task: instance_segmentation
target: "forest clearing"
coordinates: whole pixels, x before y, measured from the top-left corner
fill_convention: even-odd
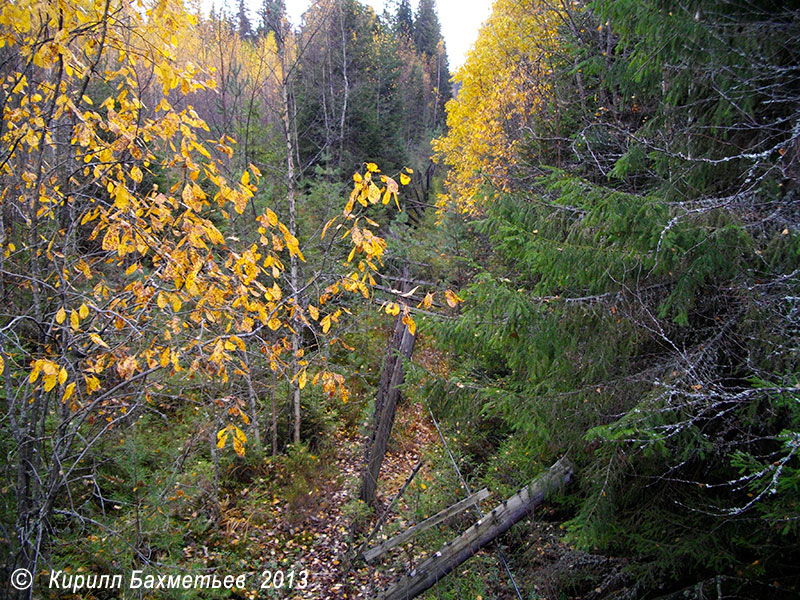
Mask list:
[[[439,0],[312,0],[298,19],[283,0],[6,0],[0,11],[0,600],[67,599],[639,600],[800,598],[800,8],[780,1],[495,0],[461,64],[452,67]]]

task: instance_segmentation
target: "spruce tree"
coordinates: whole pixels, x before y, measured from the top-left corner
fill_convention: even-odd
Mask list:
[[[416,17],[413,28],[413,38],[418,51],[429,56],[435,55],[437,51],[437,46],[441,38],[441,31],[435,4],[435,0],[420,0]]]
[[[242,39],[249,39],[252,35],[252,30],[244,0],[239,0],[237,19],[238,17],[238,30],[239,34]]]
[[[574,573],[593,580],[598,598],[684,595],[713,583],[720,597],[778,597],[777,587],[796,585],[800,535],[796,493],[800,486],[800,358],[797,352],[800,241],[797,204],[800,177],[796,165],[800,26],[793,9],[755,3],[699,2],[689,8],[666,10],[659,0],[638,2],[634,12],[627,0],[597,2],[591,11],[541,15],[537,31],[514,29],[523,21],[513,10],[542,10],[537,2],[497,1],[505,36],[485,36],[486,51],[500,38],[503,48],[474,56],[499,62],[466,64],[462,102],[486,94],[485,73],[509,73],[521,64],[531,66],[521,95],[545,91],[512,119],[490,103],[479,104],[487,114],[452,107],[450,137],[463,130],[465,144],[453,143],[448,151],[456,158],[460,149],[481,137],[480,123],[497,124],[512,150],[497,170],[481,142],[472,147],[476,177],[491,183],[476,191],[476,216],[462,256],[467,266],[460,319],[441,325],[441,347],[457,352],[449,380],[441,383],[439,398],[459,422],[473,422],[472,450],[495,480],[524,481],[539,466],[567,452],[581,464],[581,493],[572,497],[571,539],[588,552],[626,557],[627,591],[605,586],[611,574]],[[532,467],[516,480],[515,463]],[[534,70],[547,55],[546,70]]]
[[[412,39],[414,28],[413,16],[410,5],[409,0],[400,0],[396,14],[396,26],[399,34],[409,39]]]
[[[260,31],[264,36],[271,32],[275,35],[275,39],[279,49],[281,48],[283,37],[283,22],[285,18],[286,9],[284,0],[263,0],[259,14],[261,21],[260,26]]]

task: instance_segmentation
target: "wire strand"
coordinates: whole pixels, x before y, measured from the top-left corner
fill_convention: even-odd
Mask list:
[[[451,452],[444,436],[430,406],[428,406],[429,413],[445,449],[456,472],[460,481],[466,492],[467,496],[471,496],[471,491],[460,470]],[[508,575],[514,589],[519,600],[523,600],[521,593],[516,583],[513,575],[502,551],[498,545],[497,549],[499,557]],[[483,519],[483,514],[477,502],[474,506],[478,514],[479,518]]]

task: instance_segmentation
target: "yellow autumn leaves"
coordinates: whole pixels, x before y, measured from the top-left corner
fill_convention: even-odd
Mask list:
[[[71,310],[69,318],[70,320],[70,326],[74,332],[80,330],[80,321],[87,318],[89,314],[89,308],[84,301],[77,310]],[[63,324],[66,319],[66,311],[64,307],[60,307],[55,316],[56,323],[60,325]]]
[[[50,392],[57,384],[64,389],[62,396],[62,402],[66,402],[72,397],[77,384],[73,381],[65,386],[68,378],[68,374],[65,368],[52,361],[45,359],[37,359],[33,364],[33,368],[29,376],[29,383],[34,384],[41,378],[41,385],[44,392]]]
[[[409,313],[405,313],[402,319],[402,322],[408,329],[412,336],[416,334],[416,324],[415,322]]]
[[[389,301],[383,303],[382,308],[387,315],[396,316],[403,312],[402,322],[408,329],[412,336],[416,334],[416,324],[410,313],[411,310],[408,304],[394,301]],[[446,302],[452,308],[454,308],[460,303],[464,301],[451,290],[447,289],[444,293]],[[417,308],[423,307],[424,309],[428,309],[432,307],[434,299],[434,293],[428,292],[422,300],[417,304]],[[392,290],[403,298],[408,298],[412,297],[418,288],[415,288],[407,292],[402,293],[397,290]]]
[[[447,304],[452,308],[456,307],[458,303],[463,302],[463,300],[456,294],[449,289],[445,291],[445,296]]]
[[[517,146],[520,130],[524,130],[543,105],[543,99],[551,93],[547,76],[558,41],[556,27],[563,15],[558,15],[558,9],[537,0],[495,0],[490,17],[480,30],[478,38],[464,65],[456,71],[454,78],[461,86],[457,97],[446,103],[448,134],[433,141],[435,159],[449,166],[445,182],[447,193],[439,196],[437,200],[440,210],[449,204],[464,212],[478,213],[486,199],[478,193],[481,185],[488,182],[498,189],[508,189],[514,167],[517,161]]]
[[[54,388],[56,383],[63,385],[68,378],[68,374],[65,368],[52,361],[45,359],[39,359],[34,361],[33,368],[30,374],[29,379],[30,383],[34,383],[39,379],[40,373],[42,376],[43,391],[48,392]]]
[[[374,176],[381,173],[376,163],[366,163],[366,171],[363,175],[357,172],[353,175],[354,186],[343,214],[347,216],[351,214],[356,202],[365,207],[371,204],[375,204],[380,200],[385,206],[393,197],[399,211],[398,192],[399,188],[395,179],[385,175],[379,175],[380,182],[385,185],[379,186],[375,183]],[[407,185],[411,180],[408,174],[413,173],[412,169],[405,167],[405,173],[401,173],[399,177],[402,185]]]
[[[245,445],[247,441],[247,438],[243,431],[233,424],[230,424],[217,433],[217,448],[221,449],[225,447],[228,438],[232,436],[234,451],[240,456],[244,456],[245,452]]]
[[[3,142],[10,151],[6,165],[8,178],[16,178],[25,200],[33,207],[31,226],[59,238],[43,246],[37,264],[44,268],[42,314],[53,326],[53,340],[41,346],[19,375],[35,392],[57,394],[76,411],[93,403],[84,401],[120,387],[111,397],[120,400],[139,391],[123,383],[163,368],[166,377],[184,370],[185,377],[205,377],[226,383],[228,376],[247,373],[246,353],[262,352],[275,370],[288,367],[279,353],[288,351],[285,335],[308,317],[318,322],[323,334],[332,334],[346,309],[331,307],[333,297],[345,290],[369,298],[386,246],[374,221],[353,213],[357,206],[399,204],[398,188],[411,182],[411,168],[393,178],[383,174],[375,163],[366,163],[363,174],[358,174],[340,222],[348,224],[344,238],[352,245],[347,275],[325,288],[318,300],[304,308],[282,287],[286,254],[305,260],[301,242],[270,208],[257,217],[258,236],[242,241],[229,234],[229,227],[216,227],[234,215],[249,214],[262,173],[251,163],[234,178],[229,163],[235,141],[226,136],[212,140],[207,125],[181,97],[195,89],[214,87],[210,75],[176,54],[176,36],[191,28],[192,19],[178,3],[157,3],[145,11],[128,2],[104,16],[101,2],[48,3],[41,0],[20,0],[0,7],[0,46],[14,46],[13,56],[26,56],[49,69],[34,74],[22,59],[23,72],[9,72]],[[88,235],[82,237],[94,250],[82,257],[57,253],[65,233],[51,228],[68,207]],[[344,376],[314,367],[310,359],[299,362],[297,372],[286,373],[301,386],[320,383],[328,394],[338,393],[347,400]],[[59,174],[56,164],[76,165],[74,180],[40,179],[28,166],[31,156],[42,156],[42,171]],[[232,423],[217,436],[220,449],[232,438],[235,452],[242,454],[248,438]],[[93,191],[91,201],[65,195],[76,180]],[[275,343],[253,345],[261,326]],[[48,31],[48,41],[39,41],[40,31]],[[0,373],[9,368],[0,356]],[[60,143],[54,131],[65,131]]]

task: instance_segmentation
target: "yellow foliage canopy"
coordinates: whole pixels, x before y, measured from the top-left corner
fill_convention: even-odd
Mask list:
[[[3,96],[0,175],[0,203],[11,203],[26,225],[21,248],[3,269],[32,270],[28,285],[35,288],[33,312],[41,326],[50,328],[48,344],[31,344],[33,360],[9,362],[0,347],[0,371],[26,385],[32,394],[57,394],[72,410],[91,409],[103,397],[102,411],[126,410],[126,394],[138,394],[135,383],[162,370],[166,376],[205,377],[227,382],[229,376],[247,372],[241,353],[261,351],[276,369],[290,346],[286,341],[295,321],[305,320],[303,307],[297,306],[283,279],[285,255],[304,259],[300,242],[269,208],[256,217],[249,240],[223,235],[215,224],[245,213],[257,189],[261,173],[253,164],[229,183],[222,160],[233,155],[232,138],[212,139],[207,125],[187,101],[193,92],[215,87],[212,68],[203,68],[209,53],[197,44],[196,21],[177,0],[141,4],[130,0],[51,2],[47,0],[19,0],[0,6],[0,44],[11,58],[0,67]],[[356,213],[381,199],[397,201],[398,183],[386,176],[378,186],[379,167],[370,162],[356,183],[341,222],[351,222],[354,268],[347,276],[327,288],[308,312],[316,322],[326,302],[345,290],[368,298],[387,243],[373,231],[377,224]],[[266,38],[259,46],[240,49],[255,85],[278,76],[274,39]],[[343,377],[322,376],[325,391],[347,397]],[[247,437],[231,424],[218,442],[232,435],[234,451],[242,454]],[[99,250],[80,257],[73,251],[79,234]],[[319,324],[325,334],[338,322],[341,309],[323,316]],[[305,364],[293,375],[303,388],[310,376]],[[17,250],[0,236],[1,250]],[[272,345],[262,340],[277,331]],[[167,182],[159,187],[153,174]]]
[[[543,100],[550,91],[546,79],[556,43],[557,13],[537,0],[495,0],[492,14],[480,31],[478,38],[464,65],[456,72],[454,79],[461,84],[457,97],[446,104],[449,131],[447,135],[434,141],[435,158],[450,167],[446,182],[447,193],[437,198],[440,209],[453,202],[463,212],[480,212],[479,186],[483,183],[490,183],[499,189],[508,189],[516,160],[516,146],[519,134],[543,106]]]

